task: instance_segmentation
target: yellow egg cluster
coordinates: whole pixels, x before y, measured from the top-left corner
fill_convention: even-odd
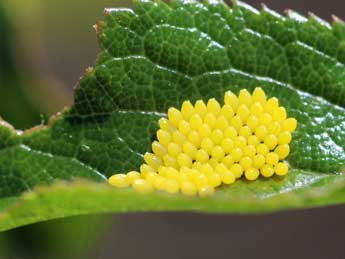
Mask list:
[[[214,189],[219,186],[232,184],[243,175],[249,181],[256,180],[260,174],[264,177],[270,177],[276,174],[280,176],[286,175],[288,171],[288,165],[281,161],[286,158],[290,152],[289,145],[291,141],[291,133],[297,128],[297,121],[293,118],[288,118],[284,107],[279,106],[278,99],[273,97],[267,100],[265,93],[261,88],[256,88],[252,95],[245,89],[241,90],[238,96],[229,91],[224,94],[224,105],[222,106],[213,98],[208,100],[207,105],[200,99],[194,105],[186,100],[182,105],[181,110],[174,108],[168,109],[168,119],[163,118],[159,120],[160,128],[157,132],[157,140],[152,143],[152,153],[146,153],[144,157],[145,163],[141,165],[140,172],[130,172],[126,174],[117,174],[109,178],[109,183],[114,186],[120,188],[131,186],[140,193],[148,193],[155,190],[164,191],[172,194],[180,192],[188,196],[193,196],[199,194],[202,198],[214,194]]]

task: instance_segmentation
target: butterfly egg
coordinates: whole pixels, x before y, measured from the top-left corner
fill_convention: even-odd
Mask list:
[[[245,137],[247,140],[252,134],[252,129],[251,131],[250,127],[246,126],[242,126],[239,130],[239,136]]]
[[[215,129],[211,134],[211,139],[213,142],[213,143],[217,144],[221,143],[221,142],[223,139],[223,131],[219,129]]]
[[[193,179],[194,183],[198,189],[199,189],[205,186],[209,186],[208,179],[206,175],[204,174],[200,174],[196,175]]]
[[[246,122],[250,114],[250,111],[247,105],[243,104],[240,104],[236,113],[240,117],[242,122]]]
[[[138,192],[143,194],[147,194],[153,192],[154,190],[154,189],[153,185],[146,180],[142,179],[136,179],[132,185],[133,189]]]
[[[292,137],[290,132],[286,131],[281,133],[278,135],[278,143],[279,145],[288,144],[291,142]]]
[[[260,144],[260,141],[256,135],[253,135],[248,137],[248,142],[247,140],[248,145],[252,145],[256,147],[257,146]]]
[[[227,105],[232,106],[230,107],[234,110],[232,111],[236,111],[239,104],[239,102],[238,98],[235,94],[230,91],[227,91],[224,95],[224,103]]]
[[[194,196],[196,195],[198,190],[197,189],[194,183],[190,181],[183,181],[181,184],[180,189],[181,187],[181,193],[187,196]]]
[[[204,123],[205,123],[212,129],[214,128],[217,120],[216,116],[212,113],[207,113],[204,118]]]
[[[242,149],[243,150],[247,144],[247,140],[246,138],[242,136],[239,136],[235,138],[234,143],[234,147],[237,147]]]
[[[152,150],[157,157],[162,158],[167,152],[167,150],[163,145],[156,141],[154,141],[151,146],[152,146]]]
[[[224,132],[225,137],[233,139],[235,139],[236,136],[237,138],[238,133],[236,129],[234,127],[230,126],[226,128]]]
[[[206,163],[209,159],[209,153],[203,149],[199,149],[196,153],[195,157],[196,161],[203,163]]]
[[[197,147],[201,146],[200,145],[201,139],[198,132],[197,131],[193,131],[191,132],[190,132],[188,136],[188,140],[192,143]]]
[[[276,146],[278,143],[278,139],[276,135],[271,134],[267,135],[264,139],[264,143],[268,148],[269,150],[273,150]]]
[[[259,124],[259,120],[257,116],[253,115],[250,115],[248,118],[246,123],[247,125],[251,130],[252,131],[254,131]]]
[[[180,131],[176,131],[172,133],[172,141],[180,145],[182,145],[186,140],[185,134],[184,136]],[[191,133],[190,131],[188,135]]]
[[[225,154],[224,151],[221,146],[217,145],[215,146],[214,146],[211,152],[211,154],[212,158],[217,159],[215,160],[219,161],[223,159]]]
[[[161,176],[157,176],[155,179],[154,183],[153,184],[154,188],[158,190],[163,191],[165,188],[166,180],[167,182],[166,178],[165,178]]]
[[[182,151],[180,146],[177,144],[173,142],[172,142],[168,144],[168,149],[167,147],[169,155],[171,155],[173,157],[177,157],[181,152]]]
[[[144,157],[144,161],[150,166],[154,169],[157,170],[159,166],[163,165],[162,164],[161,158],[160,160],[157,156],[153,155],[155,154],[150,153],[146,152],[148,153],[145,153]]]
[[[265,105],[265,112],[268,112],[269,113],[273,111],[279,107],[279,102],[277,98],[273,97],[269,99],[268,99]]]
[[[108,179],[108,183],[113,186],[119,188],[125,188],[129,186],[130,184],[126,176],[126,174],[115,174]]]
[[[226,118],[228,120],[230,120],[234,115],[234,111],[230,105],[225,104],[221,109],[220,114]]]
[[[254,168],[248,168],[245,172],[245,178],[250,181],[254,181],[255,180],[259,177],[260,173],[258,169]]]
[[[144,179],[152,185],[154,185],[154,183],[156,179],[158,176],[158,174],[156,173],[149,173],[149,175],[148,173]],[[134,181],[133,182],[134,184]]]
[[[177,158],[177,162],[180,167],[184,167],[183,166],[187,167],[191,167],[192,165],[192,161],[191,157],[190,157],[187,155],[183,153],[180,153]]]
[[[171,125],[171,123],[165,118],[161,118],[159,121],[159,125],[160,129],[170,132],[176,129]]]
[[[230,126],[231,126],[236,129],[237,132],[242,126],[243,124],[243,122],[240,116],[238,115],[237,115],[233,117],[230,122]]]
[[[268,113],[264,113],[260,115],[259,116],[259,124],[267,127],[268,126],[271,124],[272,120],[272,116]]]
[[[178,172],[175,168],[171,167],[168,167],[164,170],[166,171],[165,173],[165,177],[169,179],[173,179],[178,180],[179,178],[179,170]]]
[[[234,160],[232,156],[230,155],[226,155],[222,160],[221,162],[228,168],[229,168],[234,164]]]
[[[160,143],[165,146],[166,146],[171,142],[171,138],[172,138],[170,133],[166,130],[159,129],[157,132],[157,138]]]
[[[270,165],[267,164],[263,165],[260,169],[260,174],[263,176],[267,178],[272,177],[274,173],[274,168]]]
[[[289,118],[285,120],[282,124],[283,130],[290,132],[290,133],[296,130],[297,126],[297,120],[293,118]]]
[[[234,174],[236,178],[240,178],[243,174],[243,169],[241,165],[237,164],[233,164],[230,169],[230,171]]]
[[[225,153],[228,154],[230,153],[234,146],[234,141],[230,138],[223,138],[221,144],[221,146]]]
[[[252,97],[252,101],[254,102],[258,102],[262,104],[265,104],[266,102],[266,95],[262,88],[260,87],[256,87],[253,92]]]
[[[216,119],[215,128],[220,129],[223,131],[223,130],[229,126],[228,120],[225,118],[226,117],[222,115],[220,116]]]
[[[281,129],[281,124],[279,122],[275,121],[274,121],[269,124],[267,126],[268,133],[271,134],[278,135],[280,133]]]
[[[164,157],[163,155],[163,161],[165,166],[169,167],[178,168],[179,164],[178,166],[177,160],[176,158],[168,154],[167,153]]]
[[[214,143],[211,138],[204,138],[201,142],[201,148],[207,152],[209,154],[211,154],[211,152],[214,146]]]
[[[250,157],[246,156],[244,157],[242,157],[240,161],[240,163],[241,167],[245,170],[251,167],[252,167],[253,161]]]
[[[131,184],[136,180],[141,178],[141,176],[139,172],[135,171],[131,171],[126,174],[127,181]],[[153,173],[155,172],[150,172]]]
[[[256,116],[261,116],[259,115],[263,114],[264,110],[264,108],[262,104],[258,102],[256,102],[252,104],[250,108],[250,114]]]
[[[262,167],[265,163],[266,162],[265,157],[265,156],[261,154],[258,154],[254,156],[253,159],[253,167],[258,169]]]
[[[290,148],[288,144],[285,144],[277,146],[274,152],[278,155],[280,160],[282,160],[286,158],[289,154],[290,152]]]
[[[252,97],[250,93],[245,89],[241,89],[243,90],[240,90],[238,99],[240,104],[245,104],[249,108],[252,103]]]
[[[194,112],[203,118],[207,112],[207,108],[205,103],[201,100],[197,100],[199,101],[196,101],[194,109]]]
[[[170,179],[166,181],[165,185],[165,189],[164,189],[167,193],[174,194],[178,193],[180,188],[179,189],[179,185],[177,181],[173,179]]]
[[[184,119],[183,118],[183,117],[180,111],[175,108],[169,108],[168,111],[168,117],[169,121],[173,126],[177,128],[179,126],[179,122]]]
[[[173,133],[177,132],[181,133],[185,136],[189,136],[188,135],[192,129],[191,128],[189,122],[185,121],[186,120],[181,120],[179,123],[178,130],[180,131],[176,131]]]
[[[266,163],[272,166],[276,165],[277,163],[278,165],[279,157],[276,153],[272,152],[269,152],[266,156]]]
[[[243,152],[241,148],[233,148],[230,154],[232,157],[234,161],[235,162],[239,162],[241,159],[243,155]]]
[[[225,184],[230,185],[228,184],[233,184],[236,180],[236,178],[234,174],[234,173],[229,170],[227,170],[220,173],[221,179],[221,181]]]
[[[200,115],[196,114],[195,114],[193,115],[192,115],[189,122],[190,126],[193,130],[198,130],[201,126],[203,123],[203,121]]]
[[[154,173],[157,171],[154,168],[146,164],[142,164],[140,167],[140,172],[142,177],[144,177],[149,173]]]
[[[270,149],[266,146],[268,145],[263,144],[259,144],[256,148],[257,152],[257,154],[262,154],[260,155],[266,156],[268,154],[269,150]]]
[[[286,175],[288,172],[288,167],[286,163],[281,162],[279,163],[276,165],[275,164],[274,170],[277,175],[282,176]]]
[[[217,100],[215,98],[211,98],[207,103],[207,112],[210,113],[211,113],[217,116],[220,112],[221,111],[221,107]]]
[[[244,156],[247,156],[251,158],[255,156],[256,152],[256,149],[254,145],[248,145],[243,148],[243,152]]]
[[[255,130],[255,135],[257,136],[260,141],[264,140],[264,139],[268,133],[268,131],[266,127],[267,126],[262,125],[260,126],[258,126]]]
[[[287,115],[286,111],[284,107],[280,107],[276,109],[273,112],[272,116],[275,121],[277,121],[282,122],[286,120],[287,116]]]
[[[205,123],[199,128],[198,132],[201,138],[209,137],[211,135],[212,131],[209,125]]]
[[[185,142],[183,145],[183,152],[193,159],[196,157],[197,149],[195,145],[190,142]]]
[[[215,188],[216,187],[220,186],[222,182],[221,176],[217,173],[213,173],[213,174],[207,176],[208,180],[208,184],[213,187]]]
[[[181,107],[181,113],[183,117],[185,120],[189,120],[190,118],[194,113],[194,108],[191,102],[189,101],[184,101]]]

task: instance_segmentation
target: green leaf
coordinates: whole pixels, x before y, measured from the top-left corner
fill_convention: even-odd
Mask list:
[[[291,208],[301,208],[344,203],[345,141],[345,25],[339,21],[330,25],[313,16],[307,19],[291,11],[283,17],[266,8],[260,11],[238,1],[230,8],[220,0],[207,3],[174,1],[169,5],[162,2],[137,1],[133,10],[125,9],[106,9],[106,19],[96,25],[101,50],[95,68],[89,69],[76,88],[74,106],[52,120],[49,126],[20,134],[5,126],[0,128],[0,207],[3,212],[0,218],[0,229],[7,229],[43,220],[80,214],[106,212],[191,210],[202,212],[267,212]],[[299,124],[291,145],[292,152],[288,159],[291,166],[289,175],[283,178],[261,179],[251,183],[241,180],[232,186],[220,188],[212,199],[189,198],[158,193],[147,195],[138,194],[130,190],[117,190],[102,182],[115,172],[124,172],[138,168],[143,161],[143,154],[150,149],[150,145],[157,129],[157,120],[172,106],[179,106],[185,100],[207,99],[213,96],[220,100],[226,90],[237,92],[242,88],[252,90],[257,86],[261,86],[269,96],[276,96],[287,109],[289,115],[297,118]],[[72,180],[76,178],[84,178],[101,183],[79,182],[36,188],[37,185],[49,184],[56,180]]]

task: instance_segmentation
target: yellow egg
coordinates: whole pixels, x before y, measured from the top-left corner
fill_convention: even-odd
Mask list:
[[[168,144],[168,151],[169,155],[171,155],[173,157],[177,157],[179,153],[180,155],[181,151],[181,147],[177,144],[173,142],[172,142]]]
[[[267,178],[272,177],[274,173],[274,168],[270,165],[266,164],[262,167],[261,167],[260,171],[261,175]]]
[[[141,178],[141,176],[139,172],[135,171],[131,171],[126,174],[127,181],[131,184],[136,180]]]
[[[197,151],[197,149],[195,145],[190,142],[185,142],[183,145],[183,152],[193,159],[195,158]]]
[[[248,145],[252,145],[256,147],[256,146],[260,144],[260,141],[256,135],[253,135],[248,137],[248,142],[247,140]]]
[[[259,124],[263,125],[267,127],[269,126],[272,121],[272,116],[268,113],[264,113],[260,115],[259,116]]]
[[[199,134],[201,138],[209,137],[211,135],[212,131],[209,125],[205,123],[205,124],[202,125],[198,130]]]
[[[201,146],[200,145],[200,142],[201,140],[199,135],[197,131],[191,131],[188,136],[188,140],[192,143],[197,147]]]
[[[292,137],[290,132],[286,131],[281,133],[278,135],[278,143],[279,145],[288,144],[291,142]]]
[[[266,163],[272,166],[276,165],[277,164],[279,160],[279,156],[275,153],[273,152],[269,152],[266,156]]]
[[[185,136],[189,136],[188,135],[191,130],[191,128],[189,122],[185,121],[186,120],[181,120],[179,123],[179,124],[178,128],[180,133],[181,133]]]
[[[183,153],[180,153],[177,158],[177,162],[180,167],[186,166],[187,167],[191,167],[192,165],[192,159],[187,155]]]
[[[260,154],[266,156],[269,151],[268,147],[264,144],[259,144],[256,149],[257,150],[257,154]]]
[[[276,135],[271,134],[267,135],[264,139],[264,144],[271,150],[273,150],[276,146],[278,143],[278,137],[277,139]]]
[[[234,147],[238,147],[239,148],[244,149],[244,148],[247,144],[247,140],[246,138],[242,136],[239,136],[235,138],[234,143]]]
[[[198,161],[202,163],[206,163],[209,159],[209,156],[208,152],[203,149],[200,149],[196,152],[195,159]]]
[[[167,153],[164,157],[163,155],[163,161],[165,166],[177,168],[178,166],[178,164],[176,158],[168,154]]]
[[[116,174],[112,176],[108,179],[109,184],[115,187],[120,188],[125,188],[129,186],[130,184],[125,174]]]
[[[162,163],[161,159],[160,159],[156,156],[154,154],[150,153],[147,152],[146,154],[145,152],[144,159],[146,163],[147,164],[156,170],[157,170],[160,165],[162,165]]]
[[[234,127],[230,126],[226,128],[224,133],[225,137],[229,138],[234,139],[238,134],[237,130]]]
[[[230,168],[234,163],[234,160],[232,156],[231,155],[227,155],[223,158],[222,163],[226,166],[228,167],[226,168]]]
[[[207,112],[210,113],[215,114],[213,115],[218,115],[219,112],[220,114],[221,108],[221,107],[217,100],[215,98],[211,98],[211,100],[210,98],[207,104]]]
[[[213,143],[218,144],[222,141],[223,137],[223,131],[219,129],[215,129],[211,134],[211,141],[212,139]]]
[[[244,156],[247,156],[251,158],[255,156],[256,152],[256,149],[254,145],[248,145],[243,148],[243,152]]]
[[[250,115],[248,118],[246,123],[247,125],[251,130],[252,131],[254,131],[259,124],[259,120],[257,116],[253,115]]]
[[[242,157],[240,161],[240,164],[243,169],[246,170],[251,167],[252,167],[253,161],[250,157]]]
[[[173,126],[177,128],[179,124],[180,121],[183,120],[183,117],[180,111],[175,108],[169,108],[168,111],[168,117],[169,121]]]
[[[221,179],[224,184],[232,184],[236,181],[236,177],[235,177],[234,173],[229,170],[227,170],[221,173]]]
[[[223,159],[225,154],[224,151],[221,146],[217,145],[218,146],[214,146],[211,152],[211,156],[217,160],[219,161]]]
[[[237,164],[233,164],[230,169],[230,171],[234,174],[236,178],[240,178],[243,174],[243,169],[241,165]]]
[[[280,160],[282,160],[286,158],[289,154],[290,153],[290,149],[288,144],[282,144],[284,145],[280,145],[275,149],[275,153],[278,155]]]
[[[159,123],[160,129],[165,130],[169,132],[175,130],[175,129],[166,118],[161,118],[159,121]]]
[[[174,131],[172,135],[172,141],[180,145],[181,145],[186,141],[186,137],[179,131]]]
[[[250,114],[250,110],[249,110],[247,105],[243,104],[240,104],[236,113],[237,113],[237,114],[241,119],[241,121],[246,122]]]
[[[189,120],[190,118],[194,113],[194,108],[191,102],[189,101],[184,101],[182,105],[181,110],[182,115],[185,120]]]
[[[158,141],[154,141],[152,144],[152,150],[157,157],[162,158],[167,152],[166,148],[161,144]]]
[[[201,100],[197,100],[195,104],[194,111],[196,113],[203,118],[207,112],[207,108],[205,103]]]
[[[160,143],[165,146],[167,146],[171,141],[171,135],[168,131],[160,129],[157,132],[157,138]]]
[[[280,107],[276,109],[273,112],[272,116],[275,121],[283,122],[285,119],[286,121],[287,115],[286,111],[284,107]]]
[[[146,174],[151,173],[155,173],[156,171],[155,169],[148,165],[144,163],[144,165],[143,163],[140,167],[140,172],[143,177],[145,177]]]
[[[165,189],[165,185],[167,180],[164,177],[158,176],[155,179],[155,180],[153,184],[154,188],[158,190],[163,191]]]
[[[165,187],[165,190],[167,193],[174,194],[179,192],[179,185],[177,181],[173,179],[169,179],[171,180],[167,180],[164,187]]]
[[[245,172],[245,176],[247,180],[252,181],[256,180],[258,178],[260,174],[258,169],[254,168],[248,168]]]
[[[253,159],[253,166],[258,169],[260,168],[264,165],[266,160],[265,161],[265,156],[261,155],[263,154],[257,154],[259,155],[255,155]]]
[[[283,123],[283,130],[291,132],[295,131],[297,127],[297,120],[294,118],[290,118],[286,119]]]
[[[201,142],[201,148],[207,152],[209,153],[207,154],[211,154],[212,148],[213,150],[214,145],[213,141],[209,138],[204,138]]]
[[[206,123],[212,130],[215,126],[217,118],[216,117],[213,113],[207,113],[204,118],[204,123]]]
[[[195,130],[198,130],[201,126],[203,123],[203,121],[200,115],[196,114],[195,114],[193,115],[192,115],[189,121],[190,127]]]
[[[242,126],[239,130],[239,135],[245,137],[247,140],[251,135],[252,137],[252,132],[250,128],[251,127],[246,126]]]
[[[288,167],[286,163],[281,162],[279,163],[276,165],[275,165],[274,169],[276,174],[280,176],[283,176],[287,174],[288,172]]]
[[[132,185],[133,189],[138,192],[143,194],[147,194],[153,192],[154,190],[154,188],[152,184],[145,180],[141,179],[136,179]]]
[[[216,118],[215,128],[220,129],[223,131],[223,130],[229,126],[228,120],[223,116],[221,115],[222,116],[218,116],[217,120]]]
[[[245,89],[241,89],[243,90],[240,90],[238,99],[240,104],[244,104],[249,107],[251,105],[252,101],[252,97],[250,93]]]
[[[234,161],[235,162],[236,162],[240,161],[241,157],[242,159],[243,153],[242,149],[238,148],[233,148],[233,149],[230,154],[232,157]]]
[[[217,187],[221,185],[222,181],[221,177],[218,173],[214,173],[212,174],[207,176],[208,180],[208,184],[213,187]]]
[[[213,174],[214,172],[213,167],[208,163],[206,163],[202,165],[200,169],[200,172],[206,175]]]
[[[237,115],[233,117],[230,122],[230,126],[231,126],[237,130],[238,130],[242,127],[243,123],[241,117],[238,115]]]
[[[259,102],[255,102],[255,104],[254,102],[250,108],[250,113],[252,116],[256,116],[257,117],[263,114],[264,110],[263,105]]]
[[[188,181],[183,181],[181,184],[181,193],[187,196],[195,196],[197,193],[197,189],[196,187],[192,182]]]
[[[221,143],[221,146],[225,153],[228,154],[230,153],[234,146],[234,141],[230,138],[224,138]]]
[[[262,88],[258,87],[256,87],[253,92],[252,97],[253,102],[260,102],[261,104],[265,104],[266,102],[266,95]]]
[[[264,139],[268,133],[266,126],[262,125],[260,126],[258,126],[255,130],[255,134],[258,138],[260,140],[264,140]]]
[[[280,133],[281,129],[281,125],[280,123],[276,121],[272,121],[268,126],[267,124],[267,129],[269,134],[279,135],[278,134]]]
[[[230,105],[234,112],[235,111],[236,111],[239,104],[239,102],[238,98],[235,94],[230,91],[227,91],[224,96],[224,103],[228,105]]]
[[[273,98],[268,99],[265,106],[265,111],[267,112],[271,112],[278,108],[279,106],[279,102],[277,98],[273,97]]]
[[[234,111],[230,105],[225,104],[221,109],[221,110],[220,114],[225,117],[228,121],[234,116]]]

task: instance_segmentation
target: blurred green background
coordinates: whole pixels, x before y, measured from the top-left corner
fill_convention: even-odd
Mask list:
[[[331,208],[284,213],[262,216],[212,216],[189,214],[151,214],[127,215],[116,217],[108,215],[98,216],[83,216],[40,223],[6,232],[0,234],[0,259],[19,258],[68,258],[166,258],[227,258],[231,255],[236,258],[342,258],[345,253],[342,240],[345,226],[339,219],[345,216],[345,207]],[[102,19],[104,7],[130,7],[132,2],[125,0],[72,0],[0,0],[0,116],[18,128],[24,130],[47,121],[49,116],[61,110],[72,102],[73,87],[88,66],[92,66],[98,52],[96,36],[92,26],[98,19]],[[345,18],[345,2],[335,0],[324,1],[308,0],[297,0],[287,1],[269,0],[264,2],[270,7],[281,12],[287,8],[295,9],[306,15],[308,9],[329,20],[332,13]],[[246,1],[258,7],[260,0]]]

